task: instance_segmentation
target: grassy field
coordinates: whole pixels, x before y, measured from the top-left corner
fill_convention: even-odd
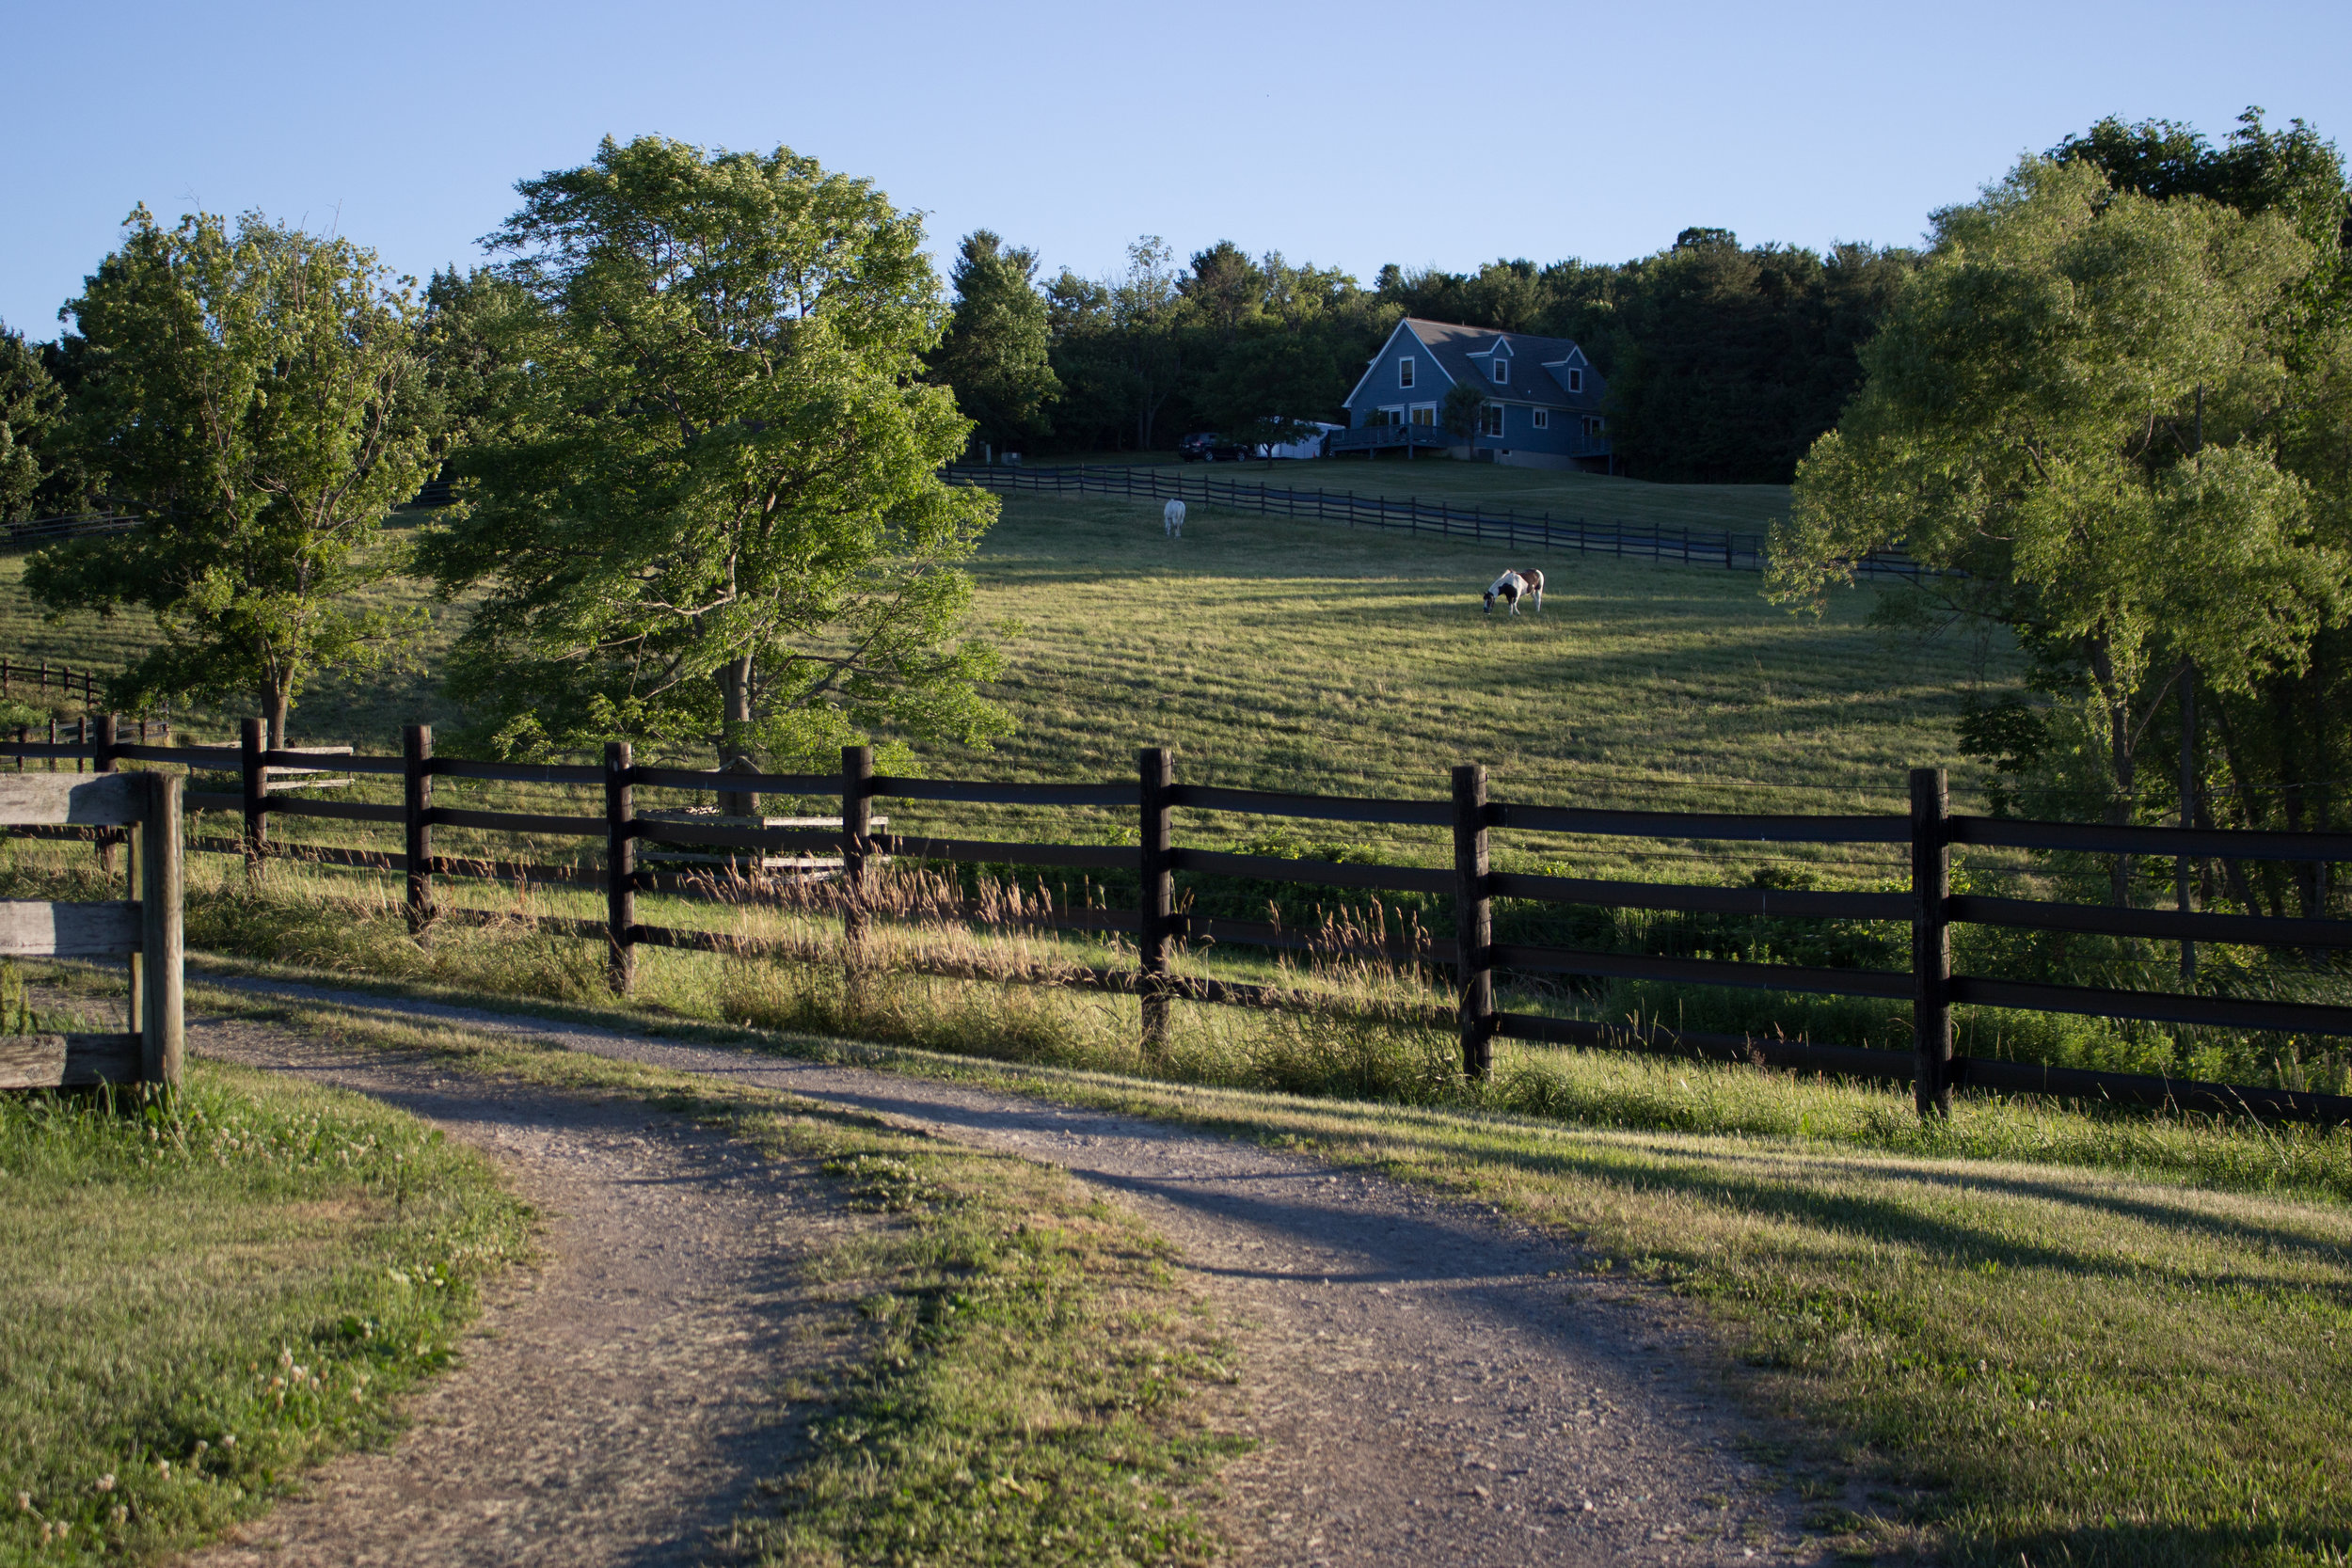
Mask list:
[[[1183,780],[1438,799],[1455,762],[1486,762],[1501,799],[1672,809],[1899,810],[1909,766],[1948,764],[1964,802],[1978,774],[1957,752],[1949,721],[1969,681],[2009,677],[2011,657],[1962,643],[1892,640],[1864,625],[1875,589],[1840,596],[1818,621],[1764,603],[1755,576],[1574,555],[1544,563],[1552,581],[1542,616],[1484,618],[1478,594],[1502,560],[1493,548],[1198,508],[1184,540],[1165,540],[1147,503],[1014,496],[974,565],[979,614],[1009,631],[1007,677],[993,689],[1018,728],[990,753],[925,746],[914,760],[925,772],[1041,778],[1127,777],[1140,745],[1174,746]],[[297,738],[390,751],[402,721],[452,722],[428,676],[461,621],[464,606],[441,607],[416,673],[319,684],[295,710]],[[0,557],[0,642],[63,662],[120,665],[137,643],[136,624],[78,616],[45,625],[22,594],[22,557]],[[898,827],[977,833],[1118,832],[1118,815],[1042,817],[895,804]],[[1502,852],[1593,871],[1623,846],[1529,842]],[[1443,859],[1435,834],[1369,829],[1354,834],[1360,851]],[[1895,866],[1883,853],[1799,853],[1867,879]],[[221,715],[189,729],[218,739],[232,732]],[[1641,854],[1688,862],[1691,848],[1650,845]],[[1427,464],[1475,481],[1483,466]],[[1243,836],[1280,825],[1225,824]]]
[[[1013,496],[975,566],[982,614],[1028,628],[1010,642],[1011,676],[998,691],[1022,730],[987,766],[1054,775],[1132,768],[1132,747],[1154,741],[1182,747],[1190,777],[1417,785],[1458,759],[1486,759],[1526,789],[1578,780],[1587,795],[1601,770],[1653,781],[1744,779],[1824,789],[1898,786],[1899,767],[1951,756],[1944,719],[1978,663],[1966,648],[1893,646],[1859,626],[1870,594],[1852,594],[1815,625],[1762,603],[1755,576],[1572,556],[1542,562],[1553,583],[1545,618],[1502,626],[1480,622],[1477,594],[1505,562],[1496,550],[1200,509],[1184,541],[1162,540],[1153,506]],[[439,605],[414,670],[320,681],[295,709],[298,737],[389,747],[402,722],[453,721],[431,678],[466,610]],[[1700,521],[1729,508],[1744,525],[1779,504],[1779,492],[1744,493],[1435,462],[1367,466],[1392,494],[1435,493],[1422,477],[1499,505],[1518,486],[1618,486],[1661,516]],[[42,618],[21,589],[24,556],[0,556],[0,640],[16,657],[108,670],[125,665],[149,636],[140,616]],[[385,590],[387,601],[425,603],[423,592],[410,583]],[[199,716],[198,730],[231,734],[226,715]]]
[[[1184,465],[1170,452],[1095,453],[1040,458],[1031,466],[1093,465],[1177,466],[1197,476],[1275,487],[1438,499],[1497,511],[1510,509],[1531,516],[1547,513],[1558,520],[1582,517],[1591,524],[1613,521],[1760,533],[1771,521],[1787,515],[1789,490],[1780,485],[1659,483],[1586,473],[1505,467],[1422,456],[1408,462],[1400,455],[1217,465]]]
[[[528,1217],[481,1159],[446,1144],[414,1118],[361,1099],[198,1060],[177,1102],[119,1111],[77,1096],[0,1095],[0,1563],[152,1560],[263,1511],[310,1466],[344,1449],[382,1442],[398,1430],[397,1396],[448,1362],[456,1331],[473,1313],[477,1282],[522,1251]]]
[[[1807,1524],[1856,1556],[1916,1553],[1965,1564],[2341,1564],[2352,1544],[2352,1499],[2341,1465],[2352,1436],[2352,1138],[2091,1116],[1998,1101],[1969,1100],[1946,1129],[1921,1128],[1899,1094],[1719,1068],[1557,1052],[1549,1081],[1581,1097],[1578,1126],[1511,1112],[1505,1084],[1488,1103],[1361,1103],[849,1044],[804,1034],[700,1029],[669,1018],[667,1031],[997,1085],[1062,1101],[1177,1119],[1371,1169],[1468,1203],[1501,1209],[1594,1248],[1596,1266],[1684,1296],[1704,1311],[1733,1387],[1789,1438],[1773,1456],[1817,1503]],[[632,1007],[557,1007],[562,1016],[625,1025],[657,1021]],[[886,1196],[931,1180],[924,1169],[866,1166]],[[575,1058],[507,1049],[545,1074],[606,1070]],[[312,1006],[305,1027],[367,1030]],[[891,1494],[901,1507],[933,1495],[914,1484]]]

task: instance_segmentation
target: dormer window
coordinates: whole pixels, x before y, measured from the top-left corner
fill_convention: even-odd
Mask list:
[[[1411,388],[1415,383],[1415,359],[1411,356],[1402,356],[1398,362],[1398,386],[1403,388]]]
[[[1581,393],[1583,389],[1584,375],[1581,369],[1569,369],[1565,373],[1566,389],[1571,393]]]
[[[1490,375],[1494,384],[1504,385],[1508,383],[1509,361],[1499,352],[1490,361]]]

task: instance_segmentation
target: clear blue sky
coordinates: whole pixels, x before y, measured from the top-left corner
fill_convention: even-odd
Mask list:
[[[0,319],[40,338],[139,200],[167,218],[196,207],[338,227],[406,272],[478,258],[473,243],[510,212],[515,179],[586,161],[600,136],[660,133],[708,146],[794,149],[875,181],[900,205],[923,209],[939,247],[982,225],[1089,275],[1111,271],[1135,235],[1155,231],[1187,253],[1220,238],[1371,276],[1385,261],[1463,269],[1496,257],[1623,259],[1662,247],[1687,224],[1731,227],[1746,241],[1911,243],[1929,214],[2104,114],[2187,119],[2217,138],[2249,103],[2352,143],[2352,6],[2338,4],[1855,6],[1498,4],[828,5],[156,5],[135,0],[89,10],[44,0],[0,0],[0,35],[16,152],[0,166]]]

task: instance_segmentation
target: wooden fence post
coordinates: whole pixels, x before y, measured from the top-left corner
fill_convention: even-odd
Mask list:
[[[631,785],[632,750],[629,741],[608,741],[605,751],[605,789],[607,841],[606,884],[608,898],[608,983],[613,993],[627,996],[633,987],[634,972],[635,886],[633,794]]]
[[[1173,784],[1172,752],[1166,748],[1142,748],[1138,753],[1139,789],[1139,867],[1141,881],[1137,911],[1138,978],[1142,1020],[1141,1049],[1147,1059],[1157,1058],[1167,1045],[1170,1021],[1168,988],[1173,905],[1170,791]]]
[[[432,837],[428,816],[432,797],[430,766],[433,740],[431,725],[414,724],[404,727],[404,820],[406,866],[405,907],[410,934],[421,944],[426,942],[434,912],[432,898]]]
[[[117,744],[119,721],[116,715],[110,713],[98,716],[97,745],[92,770],[103,775],[117,771],[117,759],[113,752]],[[110,880],[114,873],[116,848],[120,830],[102,829],[97,832],[97,852],[102,877]]]
[[[847,972],[853,976],[860,966],[860,954],[867,934],[868,919],[865,905],[868,890],[868,856],[871,835],[871,783],[873,776],[873,752],[869,746],[847,746],[842,750],[842,847],[843,928]]]
[[[153,770],[143,775],[148,790],[145,814],[139,831],[142,936],[141,965],[137,989],[143,1081],[176,1087],[181,1080],[183,1051],[183,962],[184,950],[182,840],[182,780],[179,775]]]
[[[266,731],[262,719],[249,718],[243,721],[241,735],[242,791],[246,864],[249,882],[260,878],[267,840],[266,811],[267,778],[263,762]]]
[[[1459,1028],[1465,1077],[1483,1082],[1491,1075],[1495,1002],[1489,955],[1491,943],[1491,901],[1488,890],[1489,856],[1487,833],[1486,770],[1483,765],[1460,765],[1452,769],[1455,873],[1455,924],[1459,992]]]
[[[1913,958],[1915,1069],[1915,1103],[1920,1117],[1948,1117],[1951,1107],[1952,1023],[1949,992],[1951,967],[1947,905],[1949,891],[1948,796],[1947,775],[1942,768],[1916,768],[1910,772],[1910,811],[1913,894]]]

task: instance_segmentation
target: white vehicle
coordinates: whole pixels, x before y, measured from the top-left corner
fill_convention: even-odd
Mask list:
[[[1311,459],[1325,456],[1325,441],[1331,433],[1348,428],[1343,425],[1315,421],[1311,424],[1311,433],[1303,433],[1294,441],[1257,446],[1255,455],[1261,458],[1284,459]]]

